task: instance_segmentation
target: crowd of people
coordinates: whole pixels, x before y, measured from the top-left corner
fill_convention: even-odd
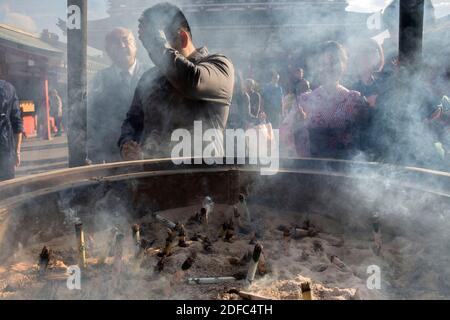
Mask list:
[[[272,80],[264,85],[260,85],[253,79],[245,80],[246,86],[242,86],[242,76],[238,71],[229,125],[234,128],[247,128],[263,121],[269,121],[273,128],[279,128],[281,155],[285,157],[308,157],[350,159],[356,158],[373,161],[381,161],[444,168],[448,167],[448,156],[450,148],[449,98],[445,95],[450,92],[450,80],[449,73],[433,74],[412,66],[401,66],[395,56],[385,57],[382,46],[372,39],[364,39],[344,46],[336,41],[328,41],[319,45],[314,54],[307,60],[314,61],[306,66],[296,67],[289,73],[281,74],[284,85],[280,85],[280,74],[273,70],[269,71]],[[303,67],[307,67],[308,74],[314,81],[308,81]],[[432,90],[439,86],[440,90]]]
[[[271,129],[279,129],[280,137],[279,145],[281,157],[310,157],[369,160],[419,164],[428,167],[444,163],[448,158],[450,147],[450,100],[445,94],[450,93],[450,71],[442,77],[419,68],[400,64],[394,56],[385,57],[382,46],[370,39],[357,41],[344,45],[334,41],[328,41],[319,45],[311,56],[303,60],[309,62],[304,65],[289,66],[288,70],[267,67],[267,83],[246,75],[222,54],[212,54],[204,47],[195,47],[188,21],[180,9],[165,2],[154,6],[144,12],[139,22],[139,37],[155,67],[148,70],[137,60],[137,41],[130,30],[118,27],[107,34],[105,41],[105,50],[113,65],[97,74],[89,90],[88,101],[88,164],[171,156],[171,134],[175,129],[182,128],[192,132],[194,121],[202,121],[204,129],[248,128],[269,124]],[[14,166],[20,164],[20,145],[22,126],[17,97],[9,84],[0,81],[1,116],[0,121],[0,179],[11,178]],[[52,114],[61,133],[61,99],[56,91],[51,91]],[[224,146],[217,142],[216,155],[224,154]]]

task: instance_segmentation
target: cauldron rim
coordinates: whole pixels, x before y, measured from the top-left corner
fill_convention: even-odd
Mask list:
[[[124,180],[153,175],[208,172],[227,171],[259,171],[261,166],[249,164],[248,159],[241,159],[245,164],[238,164],[236,159],[229,164],[221,164],[177,165],[173,163],[171,159],[151,159],[146,160],[110,163],[58,170],[18,178],[11,180],[0,182],[0,209],[13,206],[34,197],[61,190],[114,180]],[[351,178],[388,179],[406,188],[413,188],[450,198],[450,173],[422,168],[414,167],[405,167],[374,162],[361,162],[335,159],[303,158],[286,158],[280,160],[279,173],[290,173],[346,177]]]

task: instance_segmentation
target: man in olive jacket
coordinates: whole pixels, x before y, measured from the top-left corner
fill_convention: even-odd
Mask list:
[[[134,160],[142,158],[170,157],[173,144],[170,137],[175,129],[185,129],[193,135],[194,121],[201,121],[203,131],[210,129],[215,129],[222,134],[226,126],[234,85],[234,68],[230,60],[219,54],[209,54],[206,48],[197,48],[193,45],[191,30],[185,16],[178,7],[167,3],[160,3],[145,11],[139,22],[139,37],[142,42],[155,66],[144,74],[137,86],[132,104],[122,125],[122,133],[119,141],[122,157],[126,160]],[[224,152],[223,141],[214,141],[215,156],[223,156]]]

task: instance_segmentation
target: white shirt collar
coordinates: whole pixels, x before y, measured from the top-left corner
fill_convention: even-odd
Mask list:
[[[134,63],[128,70],[131,76],[133,76],[137,68],[137,61],[136,59]]]
[[[129,72],[130,76],[133,76],[136,71],[137,67],[137,59],[136,59],[133,65],[128,69],[128,74]],[[116,66],[114,66],[115,69],[117,74],[120,75],[122,74],[123,70],[119,68]]]

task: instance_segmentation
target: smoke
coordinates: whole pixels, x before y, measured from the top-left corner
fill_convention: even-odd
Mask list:
[[[388,3],[392,1],[393,0],[368,0],[364,1],[352,0],[347,0],[348,5],[346,9],[347,11],[354,12],[358,12],[371,13],[383,9]]]
[[[35,21],[32,17],[21,13],[12,11],[10,6],[6,3],[0,5],[0,23],[7,24],[18,28],[28,32],[35,33],[39,31],[39,30]]]
[[[415,243],[401,256],[412,265],[422,264],[421,272],[429,266],[435,267],[444,260],[441,256],[446,248],[442,243],[449,243],[446,234],[450,226],[448,215],[444,204],[435,203],[440,199],[432,194],[414,188],[414,184],[421,185],[420,176],[406,182],[404,188],[395,187],[401,180],[401,168],[395,165],[407,165],[448,170],[448,159],[445,155],[449,148],[427,120],[439,104],[442,95],[450,93],[446,71],[448,67],[448,43],[442,33],[425,33],[424,54],[425,68],[408,70],[394,64],[392,60],[396,56],[386,55],[385,75],[377,103],[381,111],[376,116],[377,123],[383,125],[370,131],[371,139],[381,145],[385,157],[379,157],[364,149],[351,159],[357,162],[378,161],[388,163],[377,171],[356,165],[350,168],[349,175],[360,178],[341,186],[340,194],[325,194],[330,189],[316,189],[317,197],[323,200],[321,204],[329,210],[347,211],[341,222],[347,223],[349,227],[346,231],[350,238],[354,232],[368,229],[370,214],[379,212],[386,238],[395,242],[426,239],[424,252],[427,262],[406,258],[414,255]],[[363,7],[360,1],[349,1],[340,6],[334,2],[324,3],[325,9],[294,4],[280,5],[276,10],[254,7],[250,9],[238,6],[228,11],[217,11],[215,5],[205,5],[205,12],[185,1],[180,1],[185,7],[197,47],[207,45],[211,52],[223,53],[230,57],[237,68],[243,71],[245,78],[252,77],[262,84],[268,80],[269,69],[276,68],[281,74],[283,84],[288,83],[290,70],[299,67],[305,68],[305,77],[313,82],[313,89],[321,84],[312,77],[317,67],[315,49],[319,43],[328,40],[336,40],[344,44],[351,55],[359,43],[375,36],[374,31],[367,29],[366,15],[346,15],[352,11],[374,12],[383,8],[389,1],[366,1]],[[96,230],[109,230],[117,225],[128,224],[131,220],[130,195],[119,188],[112,190],[104,186],[90,189],[89,202],[72,191],[61,193],[55,200],[55,211],[63,213],[59,222],[73,233],[73,224],[81,220]],[[276,198],[273,190],[279,191],[278,200],[270,205],[283,205],[297,196],[297,188],[310,188],[305,181],[284,176],[287,180],[271,185],[272,193],[266,189],[262,178],[253,188],[263,202],[269,203]],[[113,12],[109,27],[124,26],[136,31],[138,17],[145,8],[135,8],[135,11]],[[114,110],[109,114],[101,114],[94,120],[115,132],[120,132],[120,126],[110,119],[118,110]],[[153,273],[130,272],[123,279],[134,279],[127,289],[132,291],[140,286],[132,287]],[[164,291],[168,280],[163,277],[155,279],[152,284]],[[450,4],[441,0],[436,6],[439,18],[445,16],[442,10]],[[436,142],[444,142],[444,158],[440,157],[435,147]],[[102,33],[94,29],[88,35],[102,43]],[[90,0],[94,10],[90,17],[103,12],[105,7],[101,3],[97,8]],[[99,279],[100,292],[109,290],[110,279],[103,284]],[[120,112],[123,119],[130,102],[132,92]],[[141,62],[148,62],[148,57],[141,45],[140,52]],[[116,100],[114,95],[102,102],[109,107]],[[348,72],[359,66],[350,58]],[[266,230],[266,225],[256,219],[256,228]],[[19,13],[15,20],[31,18]],[[397,25],[399,18],[389,21],[388,25]],[[96,292],[83,298],[98,298]],[[175,297],[184,297],[188,294],[177,292]],[[408,280],[413,281],[415,274],[410,274]],[[31,206],[29,210],[34,214],[36,209]],[[251,201],[259,199],[251,194]],[[433,242],[441,244],[433,247]],[[40,225],[46,224],[40,219]],[[356,203],[361,206],[352,207]]]

